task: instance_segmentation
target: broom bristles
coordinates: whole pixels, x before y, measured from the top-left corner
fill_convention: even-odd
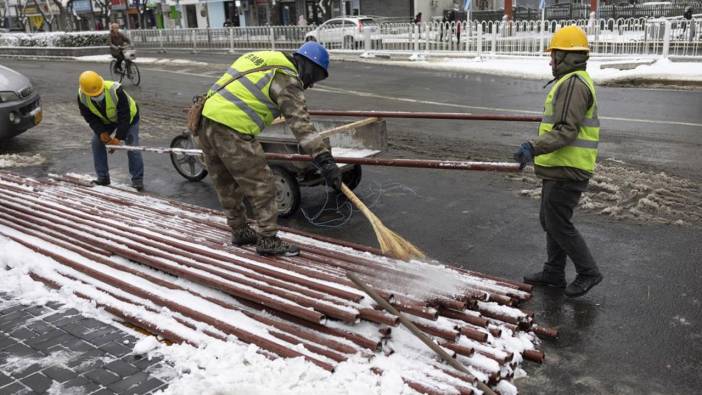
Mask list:
[[[400,236],[396,233],[385,226],[375,214],[371,212],[368,208],[346,185],[342,183],[341,188],[342,192],[346,195],[348,199],[352,201],[367,218],[371,224],[379,243],[382,253],[398,259],[407,261],[411,258],[424,258],[425,256],[420,250],[411,243]]]

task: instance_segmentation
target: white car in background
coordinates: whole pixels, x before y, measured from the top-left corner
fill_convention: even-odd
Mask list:
[[[354,17],[334,18],[323,23],[315,29],[307,33],[305,37],[305,41],[317,41],[329,48],[336,47],[341,47],[345,49],[356,49],[362,47],[365,39],[369,36],[371,40],[378,40],[380,31],[379,25],[371,17],[359,16]]]

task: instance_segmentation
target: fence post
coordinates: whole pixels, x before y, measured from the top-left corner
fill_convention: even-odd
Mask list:
[[[269,26],[269,36],[272,50],[275,50],[275,40],[274,31],[272,26]]]
[[[196,34],[196,30],[192,28],[191,33],[193,44],[192,54],[193,53],[197,53],[197,47]]]
[[[496,53],[497,32],[497,27],[496,29],[494,25],[493,28],[494,26],[492,33],[492,39],[491,37],[492,43],[491,42],[492,47],[491,50],[491,54],[494,56]]]
[[[483,27],[482,23],[478,22],[477,23],[477,43],[476,41],[477,47],[477,51],[478,57],[482,57],[483,41]]]
[[[664,30],[664,37],[662,53],[662,58],[667,59],[669,55],[669,51],[671,35],[672,33],[671,22],[668,20],[665,21]]]
[[[364,50],[367,52],[372,50],[371,45],[371,37],[369,29],[364,29],[363,32],[364,46]]]
[[[230,27],[229,30],[229,45],[230,43],[229,53],[232,54],[234,53],[234,28]]]
[[[163,36],[162,31],[161,29],[158,29],[159,43],[160,48],[159,52],[162,53],[166,53],[166,51],[164,48]]]
[[[421,31],[418,24],[413,25],[413,41],[414,51],[415,53],[419,51],[419,35]]]

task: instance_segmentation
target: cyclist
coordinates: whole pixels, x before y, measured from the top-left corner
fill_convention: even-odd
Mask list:
[[[110,46],[111,54],[116,60],[115,71],[121,73],[122,71],[122,63],[124,60],[124,51],[123,51],[126,46],[131,44],[131,42],[127,35],[120,31],[118,23],[112,23],[110,26]]]

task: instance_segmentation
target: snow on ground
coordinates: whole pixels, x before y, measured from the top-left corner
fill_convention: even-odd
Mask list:
[[[546,56],[540,57],[528,57],[485,56],[478,58],[452,58],[430,57],[425,61],[371,60],[371,63],[403,66],[434,70],[474,73],[479,73],[528,79],[549,80],[553,78],[549,64],[550,58]],[[614,60],[610,59],[594,58],[588,62],[588,71],[596,83],[601,84],[627,80],[670,81],[687,81],[702,82],[702,64],[698,62],[673,62],[667,59],[659,59],[650,65],[642,64],[631,70],[620,70],[612,68],[599,68],[612,63],[637,63],[651,58],[632,58]]]
[[[34,155],[30,156],[26,156],[15,154],[4,154],[0,156],[0,168],[21,167],[34,166],[43,164],[45,162],[45,158],[39,154]]]
[[[138,64],[146,64],[169,65],[183,65],[202,66],[207,65],[207,63],[182,59],[153,58],[151,57],[137,57],[135,61]],[[74,57],[75,60],[81,62],[88,62],[107,63],[111,62],[114,58],[108,54],[106,55],[95,55]]]

